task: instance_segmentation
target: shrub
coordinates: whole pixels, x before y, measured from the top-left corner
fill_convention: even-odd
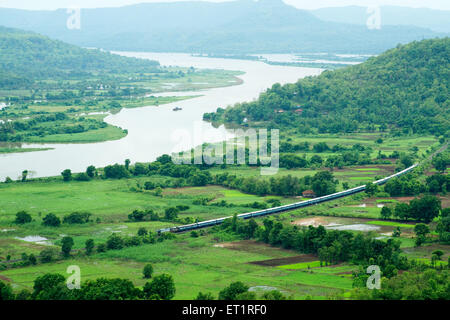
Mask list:
[[[23,224],[28,223],[32,221],[31,215],[26,212],[27,211],[19,211],[18,213],[17,211],[15,222],[17,224]]]
[[[47,248],[43,250],[40,253],[39,257],[41,262],[43,263],[47,263],[52,261],[57,257],[58,253],[56,249],[52,248]]]
[[[75,180],[78,181],[90,181],[91,178],[87,175],[89,174],[82,172],[84,173],[80,173],[76,175]]]
[[[92,214],[87,212],[74,212],[64,217],[63,220],[64,223],[73,224],[81,224],[88,223]]]
[[[47,226],[51,226],[56,227],[60,226],[61,222],[60,218],[58,218],[55,214],[51,213],[48,213],[43,219],[43,225]]]
[[[124,246],[124,242],[122,238],[116,234],[112,234],[108,239],[106,245],[107,249],[110,250],[115,250],[122,249]]]
[[[143,272],[144,278],[148,279],[152,277],[153,271],[153,266],[150,264],[146,264],[143,270]]]
[[[172,276],[167,274],[162,274],[157,276],[150,282],[146,283],[143,289],[144,293],[147,298],[157,295],[160,299],[165,300],[171,300],[174,296],[176,291],[174,282]]]

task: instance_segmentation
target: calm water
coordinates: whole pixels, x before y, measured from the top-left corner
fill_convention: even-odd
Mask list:
[[[203,68],[208,68],[245,71],[244,75],[238,76],[244,81],[242,85],[185,93],[164,93],[164,95],[196,95],[200,92],[203,96],[156,107],[152,106],[132,109],[124,109],[117,114],[107,116],[104,120],[108,123],[128,130],[128,135],[120,140],[97,143],[83,144],[23,144],[22,147],[50,147],[54,150],[0,155],[0,178],[2,182],[7,175],[14,179],[20,176],[22,171],[26,169],[30,171],[30,176],[39,177],[59,175],[61,171],[68,168],[75,172],[84,171],[89,164],[100,168],[108,164],[121,163],[128,158],[133,162],[147,162],[155,160],[159,155],[176,151],[205,142],[222,141],[227,131],[222,127],[215,129],[208,123],[201,121],[203,114],[238,102],[250,101],[258,97],[259,93],[276,82],[283,83],[294,82],[298,79],[310,75],[316,75],[320,73],[321,69],[277,66],[272,66],[261,62],[226,59],[195,57],[185,54],[157,53],[120,53],[124,55],[152,59],[160,61],[161,65]],[[179,139],[174,139],[174,135],[183,132],[188,133],[192,138],[181,147]],[[200,124],[202,134],[196,134],[195,124]],[[171,110],[175,107],[182,107],[181,111],[175,112]]]

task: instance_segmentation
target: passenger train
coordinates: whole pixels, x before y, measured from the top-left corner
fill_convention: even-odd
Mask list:
[[[239,219],[247,219],[269,215],[288,211],[309,206],[343,197],[365,191],[366,185],[360,186],[342,191],[328,195],[290,204],[272,208],[236,215]],[[209,220],[170,228],[166,228],[158,230],[158,234],[166,232],[178,233],[217,225],[222,223],[227,219],[233,218],[231,215],[226,217]],[[417,162],[416,164],[392,175],[373,182],[374,184],[381,185],[385,183],[389,180],[398,177],[411,171],[418,166]]]

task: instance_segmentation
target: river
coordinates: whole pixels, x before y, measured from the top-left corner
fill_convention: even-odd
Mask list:
[[[1,182],[8,176],[16,180],[26,168],[30,173],[29,177],[42,177],[59,175],[63,170],[68,168],[75,172],[82,172],[90,165],[101,167],[116,163],[123,163],[125,159],[130,159],[132,163],[137,162],[149,162],[155,160],[161,154],[179,151],[176,147],[180,142],[173,138],[175,133],[187,132],[193,137],[189,146],[198,145],[203,142],[211,142],[223,140],[227,130],[223,126],[215,129],[208,123],[201,121],[203,113],[215,111],[219,107],[225,107],[239,102],[250,101],[257,98],[260,93],[273,84],[278,82],[282,84],[296,81],[300,78],[311,75],[318,75],[323,70],[315,68],[306,68],[270,65],[258,61],[197,57],[186,54],[160,53],[129,53],[121,52],[122,55],[151,59],[160,61],[161,65],[202,68],[234,70],[246,72],[238,77],[244,81],[240,85],[190,92],[163,93],[166,95],[203,95],[200,97],[158,106],[152,106],[130,109],[122,109],[119,113],[105,117],[106,122],[128,130],[128,135],[119,140],[96,143],[68,144],[21,144],[25,148],[53,148],[52,150],[7,154],[0,154],[0,176]],[[196,134],[196,125],[201,125],[203,134]],[[181,107],[181,111],[173,112],[173,107]]]

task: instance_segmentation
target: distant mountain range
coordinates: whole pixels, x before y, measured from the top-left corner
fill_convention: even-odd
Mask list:
[[[364,25],[359,25],[353,20],[346,23],[320,20],[316,15],[333,15],[317,12],[312,13],[290,6],[279,0],[241,0],[230,2],[216,3],[204,2],[149,3],[115,8],[81,9],[81,29],[69,29],[66,25],[69,15],[65,9],[50,11],[31,11],[0,8],[0,24],[7,26],[33,31],[80,46],[101,48],[109,50],[206,53],[283,53],[322,52],[345,53],[379,53],[400,43],[443,36],[443,34],[428,29],[415,26],[386,26],[379,30],[370,30]]]
[[[399,25],[406,26],[413,26],[430,29],[437,32],[441,32],[450,33],[450,11],[435,10],[427,8],[412,8],[392,6],[380,6],[381,22],[382,27],[385,26]],[[365,25],[368,18],[367,7],[355,6],[349,6],[345,7],[332,7],[309,11],[314,15],[320,19],[326,21],[355,24],[360,25]]]

